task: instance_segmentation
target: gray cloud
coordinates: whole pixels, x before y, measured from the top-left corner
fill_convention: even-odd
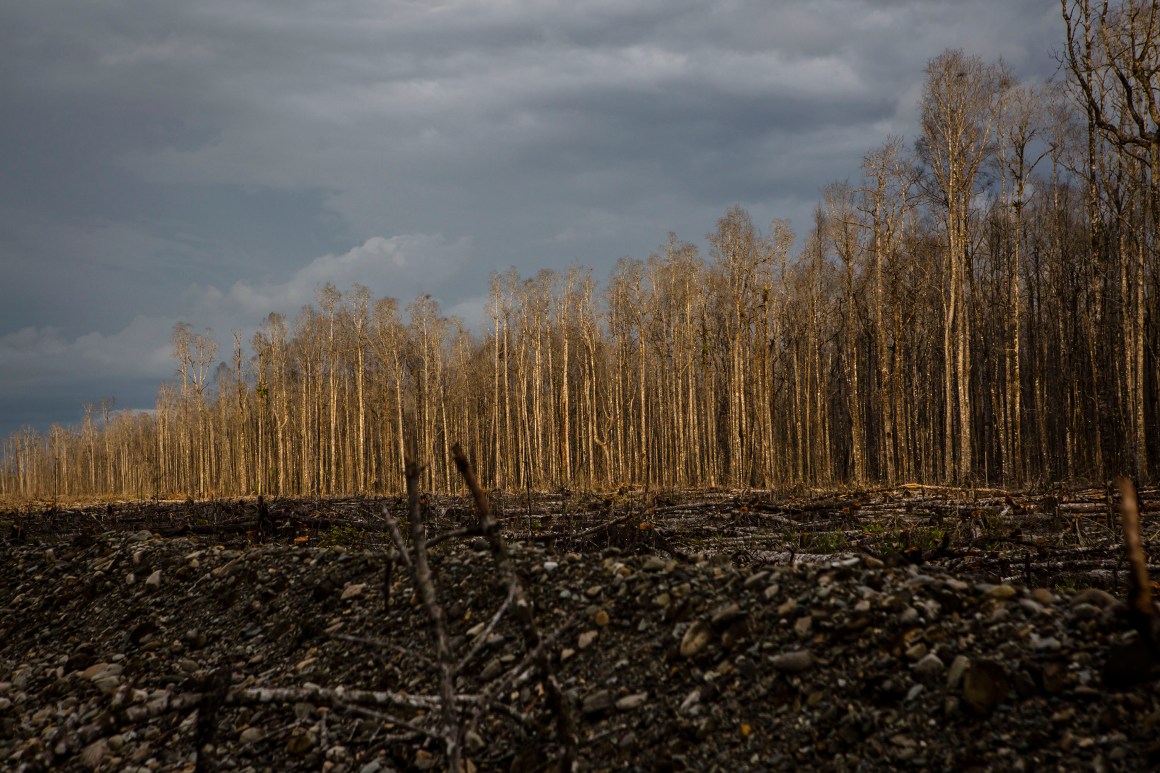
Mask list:
[[[1052,4],[995,0],[802,0],[769,4],[760,0],[451,1],[208,0],[192,3],[39,0],[0,6],[0,144],[0,257],[6,270],[0,293],[0,435],[25,421],[73,420],[81,403],[117,388],[121,405],[149,407],[157,381],[173,370],[163,357],[173,323],[180,318],[225,337],[230,327],[252,328],[271,309],[293,314],[323,282],[366,284],[377,295],[435,294],[450,311],[478,320],[488,273],[514,264],[524,272],[581,261],[601,276],[624,254],[643,257],[671,231],[698,241],[732,202],[748,207],[757,223],[788,216],[805,233],[818,189],[832,179],[856,176],[862,154],[892,132],[913,136],[923,65],[948,46],[1008,60],[1022,78],[1050,77],[1060,25]]]

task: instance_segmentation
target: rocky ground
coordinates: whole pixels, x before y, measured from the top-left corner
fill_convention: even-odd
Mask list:
[[[724,495],[681,505],[650,501],[635,509],[614,496],[548,518],[507,501],[504,529],[575,723],[582,769],[699,770],[809,770],[979,769],[1144,770],[1160,767],[1160,691],[1147,672],[1151,661],[1127,645],[1136,637],[1115,594],[1078,584],[1074,570],[1055,583],[1049,567],[1081,549],[1096,584],[1117,591],[1115,547],[1100,562],[1091,554],[1107,524],[1075,524],[1029,500],[972,501],[923,546],[904,534],[933,513],[927,500],[892,531],[850,527],[882,496],[780,503]],[[447,763],[431,627],[405,566],[391,561],[378,506],[295,503],[271,505],[273,529],[255,535],[254,504],[153,506],[12,512],[0,518],[8,533],[0,545],[0,766],[14,770],[187,770],[202,769],[373,771],[439,769]],[[483,539],[463,536],[433,546],[430,556],[456,667],[456,705],[469,769],[551,770],[561,751],[540,674],[531,664],[510,608],[491,626],[509,591]],[[1064,536],[1045,541],[1029,526],[1016,538],[1008,521],[979,536],[968,522],[989,508],[1040,515]],[[470,516],[465,502],[431,501],[432,537]],[[846,534],[824,555],[801,535]],[[678,522],[697,507],[709,508],[708,521]],[[846,525],[828,532],[806,526],[836,520]],[[753,531],[746,544],[729,528]]]

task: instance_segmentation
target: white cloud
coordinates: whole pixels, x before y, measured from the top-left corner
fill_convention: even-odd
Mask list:
[[[170,333],[176,320],[151,317],[137,316],[123,330],[110,334],[92,332],[71,338],[54,327],[28,327],[0,337],[0,370],[4,375],[4,391],[22,392],[54,384],[76,382],[78,372],[91,379],[151,377],[160,381],[170,376],[174,370],[169,341]]]
[[[328,254],[317,258],[300,268],[287,280],[264,283],[241,279],[224,292],[213,286],[192,289],[197,313],[202,316],[231,319],[247,327],[274,310],[292,316],[304,305],[314,303],[319,289],[329,282],[343,293],[357,283],[366,286],[375,297],[389,296],[398,298],[405,303],[424,293],[437,293],[469,260],[471,249],[470,238],[448,239],[438,234],[405,234],[392,237],[376,236],[342,254]]]

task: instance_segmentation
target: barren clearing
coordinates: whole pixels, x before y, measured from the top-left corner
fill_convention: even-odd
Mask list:
[[[1149,678],[1150,661],[1121,648],[1136,638],[1121,602],[1127,578],[1114,495],[1102,490],[1029,494],[906,487],[879,491],[789,495],[758,492],[642,492],[491,495],[517,579],[527,593],[543,644],[532,648],[510,600],[511,586],[483,536],[461,533],[475,518],[469,498],[423,498],[434,590],[447,622],[447,658],[439,659],[424,601],[391,536],[391,521],[409,527],[405,499],[109,503],[92,507],[35,506],[0,514],[0,760],[11,769],[193,769],[374,771],[445,767],[448,721],[457,723],[465,765],[484,770],[550,770],[564,754],[558,717],[536,655],[546,654],[570,716],[582,769],[895,769],[908,767],[1142,769],[1159,763],[1160,692]],[[1156,489],[1140,491],[1145,551],[1156,541]],[[455,694],[450,713],[441,684]]]

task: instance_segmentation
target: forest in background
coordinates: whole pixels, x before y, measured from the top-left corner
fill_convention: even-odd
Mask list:
[[[1064,0],[1061,83],[1021,84],[1006,66],[951,49],[928,62],[919,135],[912,145],[894,136],[868,152],[853,179],[827,185],[801,244],[784,220],[760,230],[741,207],[728,208],[708,237],[708,256],[672,233],[647,260],[623,258],[601,288],[584,266],[522,278],[514,270],[492,277],[486,330],[473,333],[426,295],[404,306],[358,285],[343,293],[329,284],[292,320],[272,312],[248,344],[234,333],[232,358],[219,363],[217,342],[182,323],[172,333],[178,379],[160,386],[155,413],[115,411],[109,399],[87,406],[82,424],[39,433],[27,427],[5,439],[0,465],[0,493],[20,497],[309,495],[401,491],[406,446],[418,448],[428,491],[458,488],[448,448],[463,442],[486,485],[504,489],[603,488],[631,483],[655,488],[825,486],[911,481],[1025,485],[1063,480],[1103,480],[1117,472],[1153,480],[1160,465],[1160,254],[1160,11],[1155,3]]]

